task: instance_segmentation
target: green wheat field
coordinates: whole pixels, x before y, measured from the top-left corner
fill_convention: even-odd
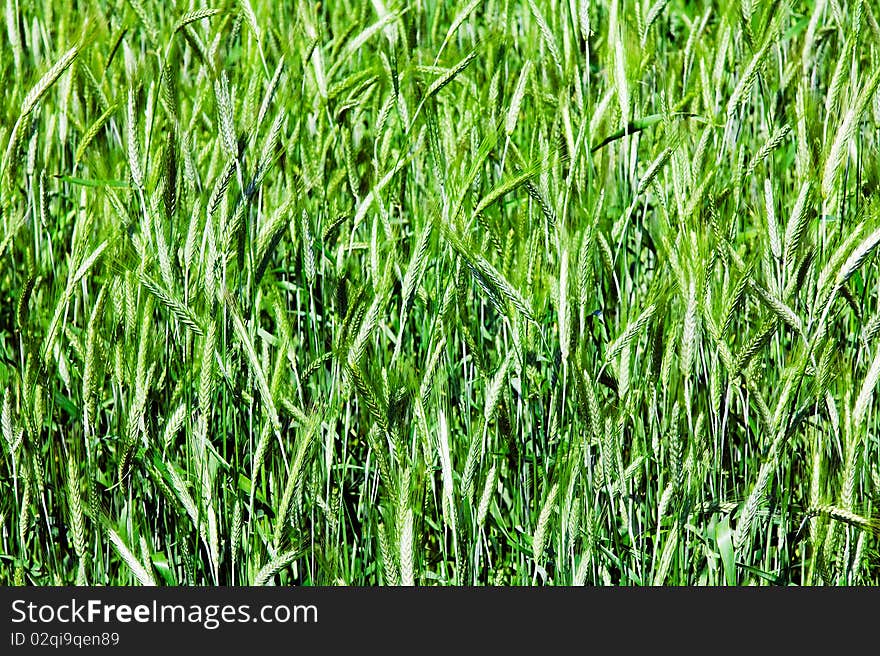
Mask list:
[[[5,0],[0,65],[0,585],[880,585],[880,299],[880,10],[874,1],[546,0],[251,2],[84,1]]]

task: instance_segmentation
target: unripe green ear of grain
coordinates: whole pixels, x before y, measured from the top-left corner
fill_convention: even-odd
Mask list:
[[[879,14],[873,2],[543,2],[297,3],[289,16],[266,0],[197,7],[133,0],[125,18],[94,2],[85,17],[47,2],[5,2],[0,119],[0,530],[11,567],[0,569],[0,584],[205,585],[878,585],[878,453],[880,174]]]

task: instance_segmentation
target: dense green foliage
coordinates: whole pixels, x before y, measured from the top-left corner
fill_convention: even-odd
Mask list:
[[[93,1],[6,0],[0,64],[0,402],[0,583],[11,584],[753,584],[879,584],[880,424],[874,394],[880,373],[880,273],[873,253],[880,239],[880,14],[872,1],[779,2],[503,0],[384,2],[227,2],[205,10],[191,2]]]

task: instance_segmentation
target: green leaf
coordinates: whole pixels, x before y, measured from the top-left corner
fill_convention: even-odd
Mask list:
[[[722,520],[715,525],[715,539],[722,561],[726,581],[728,585],[736,585],[736,579],[735,564],[733,544],[733,532],[729,523],[729,517],[725,516]]]
[[[592,154],[613,141],[617,140],[626,136],[638,133],[663,121],[667,116],[663,114],[654,114],[642,118],[633,120],[627,126],[616,131],[607,136],[596,145],[591,148]],[[697,115],[692,113],[681,113],[674,116],[676,118],[688,118],[697,117]]]

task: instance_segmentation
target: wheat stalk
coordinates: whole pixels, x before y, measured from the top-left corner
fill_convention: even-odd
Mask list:
[[[414,526],[414,513],[410,507],[405,512],[399,540],[400,546],[400,584],[403,586],[415,586],[414,569],[413,539]]]
[[[75,60],[80,52],[80,46],[78,43],[65,52],[58,60],[37,82],[25,96],[17,119],[10,133],[6,151],[0,165],[0,177],[5,171],[12,153],[17,145],[19,131],[37,104],[52,86]]]
[[[615,358],[638,336],[651,320],[657,309],[657,304],[652,303],[633,321],[629,323],[621,334],[607,347],[605,355],[605,361],[610,362]]]
[[[555,503],[559,488],[558,483],[554,483],[549,492],[540,511],[532,542],[533,546],[532,555],[536,564],[541,562],[544,557],[546,534],[552,512],[555,508]]]
[[[518,120],[529,74],[533,64],[530,60],[526,60],[521,69],[505,120],[505,132],[508,138],[513,134]]]
[[[852,413],[852,424],[854,428],[862,426],[865,415],[873,397],[874,390],[880,377],[880,348],[875,353],[875,354],[856,400]]]
[[[252,585],[257,587],[267,585],[274,576],[292,562],[301,556],[303,550],[296,548],[281,552],[270,558],[254,577]]]

